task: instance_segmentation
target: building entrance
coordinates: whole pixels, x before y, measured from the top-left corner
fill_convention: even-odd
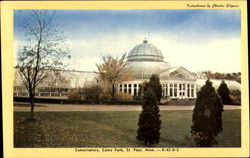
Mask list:
[[[186,97],[186,85],[184,84],[179,84],[179,99],[185,99]]]

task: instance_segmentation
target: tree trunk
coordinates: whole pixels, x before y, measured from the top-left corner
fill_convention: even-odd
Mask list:
[[[115,86],[116,85],[112,84],[112,98],[113,104],[115,101]]]
[[[31,91],[30,93],[30,102],[31,108],[30,119],[33,120],[34,118],[34,95]]]

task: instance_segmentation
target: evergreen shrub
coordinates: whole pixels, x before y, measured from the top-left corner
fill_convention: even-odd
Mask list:
[[[155,76],[151,76],[149,83],[144,83],[143,86],[142,108],[142,111],[139,117],[138,127],[139,125],[139,127],[137,131],[137,139],[144,142],[146,146],[147,145],[158,144],[160,139],[160,133],[161,123],[160,116],[159,112],[160,112],[158,105],[159,101],[159,99],[156,95],[154,87],[159,87],[159,85],[153,85],[156,84],[161,84],[158,82],[153,82]]]
[[[213,145],[218,143],[216,139],[216,138],[221,131],[222,133],[222,119],[223,105],[221,99],[217,93],[216,93],[215,89],[212,85],[212,82],[209,80],[207,80],[206,83],[201,89],[198,93],[198,95],[195,103],[195,107],[193,111],[193,116],[192,120],[193,124],[191,127],[191,134],[196,143],[197,146],[202,147],[210,147]]]

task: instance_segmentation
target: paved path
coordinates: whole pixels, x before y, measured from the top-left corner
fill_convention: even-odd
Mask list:
[[[142,105],[81,105],[63,104],[65,105],[59,104],[38,104],[41,106],[36,106],[34,110],[37,111],[138,111],[142,109],[141,106]],[[158,107],[160,107],[160,110],[193,110],[194,106],[190,105],[186,106],[178,105],[162,105]],[[30,107],[28,106],[14,106],[14,111],[30,111]],[[225,105],[224,108],[224,109],[228,110],[231,109],[239,109],[242,107],[240,106]]]

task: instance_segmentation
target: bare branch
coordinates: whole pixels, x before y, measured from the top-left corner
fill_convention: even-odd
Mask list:
[[[66,43],[65,43],[63,35],[56,26],[54,18],[50,11],[44,10],[32,10],[30,11],[24,11],[28,14],[26,15],[22,22],[23,30],[27,38],[27,44],[18,51],[18,55],[17,63],[19,71],[18,71],[21,77],[25,87],[26,87],[30,94],[30,98],[35,96],[35,91],[36,87],[40,84],[49,76],[46,71],[54,69],[62,69],[63,65],[62,58],[69,58],[69,50]]]

